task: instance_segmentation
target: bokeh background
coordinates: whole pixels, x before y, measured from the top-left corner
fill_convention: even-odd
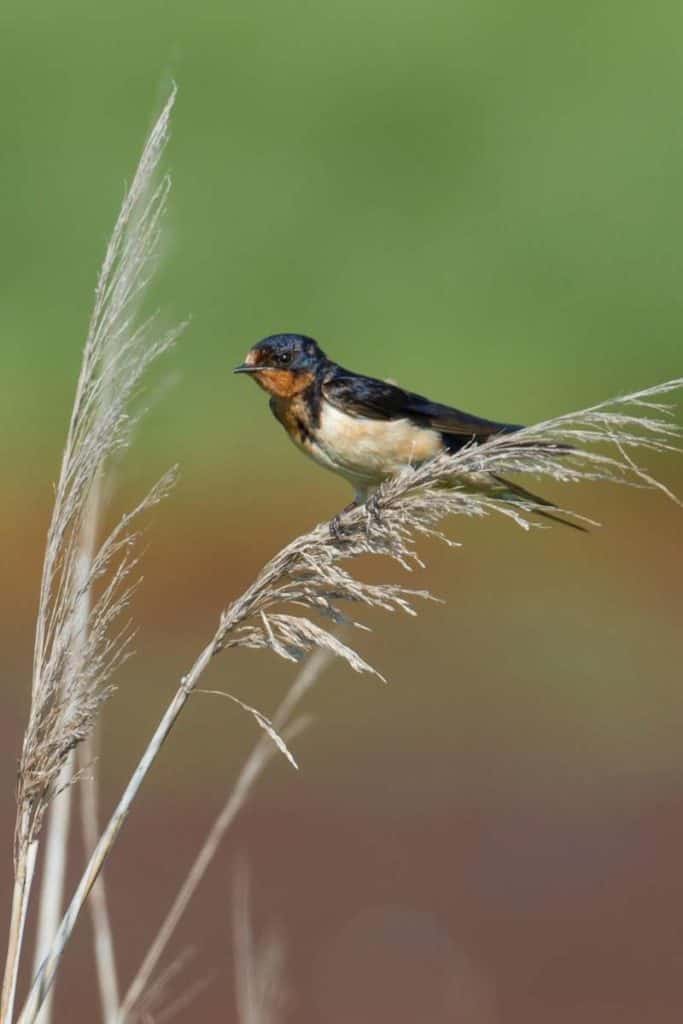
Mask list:
[[[104,809],[111,807],[176,681],[213,630],[217,614],[277,548],[348,501],[345,485],[305,462],[288,444],[254,386],[228,372],[254,340],[279,329],[312,333],[341,362],[494,418],[529,422],[679,375],[683,366],[683,131],[681,124],[683,11],[676,2],[458,2],[235,0],[117,2],[110,10],[79,0],[4,0],[0,9],[0,340],[2,476],[0,625],[4,699],[0,725],[1,905],[8,907],[15,765],[26,712],[33,622],[45,530],[97,269],[146,132],[173,78],[180,88],[168,162],[174,174],[166,263],[154,297],[169,322],[192,314],[192,325],[152,386],[150,413],[120,474],[117,504],[140,492],[171,462],[181,462],[182,482],[152,522],[138,605],[138,657],[126,666],[107,713],[101,763]],[[215,978],[180,1019],[234,1021],[230,885],[238,852],[251,863],[256,928],[276,925],[287,948],[285,1020],[309,1024],[460,1022],[464,1024],[670,1024],[683,1010],[683,752],[681,512],[659,495],[596,487],[575,490],[575,506],[605,524],[587,537],[560,528],[524,535],[508,523],[454,523],[461,551],[425,547],[429,568],[414,581],[445,599],[409,621],[376,616],[359,649],[392,681],[388,687],[334,666],[307,703],[317,722],[295,745],[302,771],[274,763],[211,871],[172,949],[196,948],[186,979]],[[254,724],[226,702],[197,696],[183,715],[126,828],[107,873],[124,982],[134,969],[183,872],[254,739]],[[292,678],[292,668],[263,653],[230,654],[216,660],[208,686],[225,687],[269,713]],[[66,959],[56,1003],[62,1021],[97,1019],[88,923],[83,919]],[[670,486],[683,490],[681,461],[650,463]]]

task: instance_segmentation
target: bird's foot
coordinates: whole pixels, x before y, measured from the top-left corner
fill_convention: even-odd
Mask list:
[[[330,520],[329,525],[330,536],[335,543],[339,545],[343,542],[344,536],[341,521],[341,513],[336,515]]]
[[[368,517],[368,521],[372,521],[377,526],[381,526],[383,521],[382,512],[377,495],[373,494],[368,499],[365,504]]]
[[[336,515],[330,520],[329,525],[330,535],[335,543],[340,544],[345,540],[345,532],[342,523],[342,517],[353,510],[358,507],[358,502],[354,500],[343,508],[340,513]]]

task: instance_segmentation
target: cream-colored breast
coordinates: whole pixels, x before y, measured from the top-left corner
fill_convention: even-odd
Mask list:
[[[441,436],[434,430],[417,426],[408,419],[381,420],[351,416],[324,401],[319,426],[315,433],[315,451],[309,448],[309,453],[317,460],[352,480],[376,483],[407,465],[416,465],[437,454],[442,448]]]

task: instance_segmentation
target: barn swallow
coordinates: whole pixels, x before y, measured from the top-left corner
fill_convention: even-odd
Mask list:
[[[250,374],[263,390],[270,394],[270,409],[296,446],[320,465],[344,477],[354,488],[355,496],[344,512],[364,503],[380,483],[407,465],[417,466],[442,452],[455,453],[468,444],[485,442],[499,435],[520,431],[521,425],[492,421],[428,399],[387,382],[349,371],[329,359],[314,339],[301,334],[285,333],[272,335],[254,345],[233,372]],[[555,505],[500,477],[492,477],[497,496],[514,503],[522,501],[551,510]],[[534,512],[578,529],[584,528],[547,511]],[[331,529],[338,536],[340,519],[336,516]]]

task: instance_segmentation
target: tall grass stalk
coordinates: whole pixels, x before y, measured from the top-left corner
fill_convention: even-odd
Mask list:
[[[95,961],[103,1024],[114,1024],[118,1016],[119,1000],[119,989],[114,938],[103,875],[99,876],[90,893],[89,904]],[[86,857],[90,856],[97,842],[99,831],[98,798],[98,776],[96,770],[96,758],[99,746],[97,739],[100,731],[97,727],[79,749],[80,778],[79,789],[83,845]]]
[[[193,862],[122,1001],[117,1024],[127,1024],[138,1018],[140,1001],[149,988],[154,974],[180,921],[227,833],[249,796],[254,785],[271,759],[276,748],[268,736],[263,736],[257,742],[242,766],[236,781],[222,809],[216,818]],[[328,651],[316,650],[307,660],[273,717],[273,725],[288,743],[301,728],[303,721],[292,721],[292,714],[302,699],[319,679],[333,657]]]
[[[34,960],[34,972],[38,969],[54,938],[63,910],[63,897],[71,816],[72,786],[76,761],[80,752],[72,749],[61,770],[57,787],[58,793],[52,800],[49,808],[46,846],[42,871],[42,881],[39,904],[39,915]],[[76,628],[72,643],[68,671],[75,675],[82,672],[89,618],[93,601],[92,587],[89,579],[100,525],[103,491],[103,479],[101,470],[93,482],[78,531],[75,585],[78,595],[75,604]],[[52,1017],[52,1003],[55,990],[51,990],[43,1004],[37,1024],[50,1024]],[[102,369],[103,376],[108,377],[109,354],[105,353]],[[108,388],[102,391],[102,403],[106,406]],[[91,735],[84,740],[84,745],[91,747]]]
[[[72,808],[72,787],[75,753],[72,752],[63,767],[58,784],[59,791],[52,801],[49,809],[40,892],[38,902],[38,917],[33,968],[35,974],[52,942],[63,910],[63,898]],[[38,1024],[50,1024],[52,1016],[52,1005],[54,989],[47,996],[38,1019]]]
[[[284,1001],[284,946],[276,933],[272,932],[259,941],[255,937],[251,913],[249,876],[245,865],[241,865],[236,873],[233,889],[233,936],[236,998],[239,1024],[276,1024],[280,1018]]]
[[[175,98],[173,91],[149,136],[108,245],[98,282],[48,530],[39,596],[29,716],[20,757],[14,851],[15,879],[0,1010],[2,1024],[11,1024],[26,916],[43,819],[61,784],[69,784],[71,754],[91,732],[101,706],[111,692],[111,675],[128,653],[131,632],[122,617],[135,588],[135,520],[162,498],[173,482],[173,473],[167,474],[101,542],[96,542],[102,476],[112,459],[126,448],[135,418],[130,409],[148,366],[174,343],[180,329],[160,333],[155,315],[141,321],[136,314],[159,255],[161,223],[170,186],[168,177],[157,180],[158,165],[168,138],[170,116]],[[47,864],[46,890],[59,914],[59,857]],[[66,844],[66,802],[55,817],[55,828]],[[46,945],[53,929],[47,910],[42,920]]]

